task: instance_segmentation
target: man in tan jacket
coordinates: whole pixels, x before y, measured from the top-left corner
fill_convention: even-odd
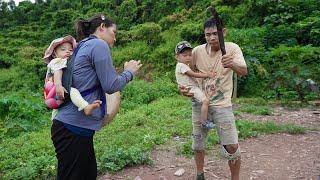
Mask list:
[[[238,75],[242,76],[247,74],[247,68],[241,49],[237,44],[229,42],[225,42],[226,54],[222,56],[217,33],[216,23],[214,19],[209,19],[204,24],[204,34],[207,43],[196,47],[193,50],[193,58],[192,65],[193,69],[197,70],[203,73],[215,72],[217,76],[213,79],[201,79],[198,81],[199,85],[207,95],[210,101],[208,118],[213,121],[220,139],[221,147],[221,155],[228,160],[231,173],[231,179],[234,180],[239,179],[240,167],[241,162],[240,155],[240,148],[238,142],[238,136],[231,101],[233,86],[233,71]],[[199,123],[201,104],[196,101],[192,101],[193,142],[192,147],[194,151],[194,155],[197,171],[197,180],[204,180],[204,173],[203,169],[204,165],[205,147],[205,143],[207,136],[208,130],[201,127]],[[184,87],[180,87],[180,91],[186,96],[190,95]],[[226,29],[223,27],[223,34],[226,35]]]

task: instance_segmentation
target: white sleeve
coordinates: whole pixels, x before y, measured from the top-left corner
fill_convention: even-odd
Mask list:
[[[49,64],[47,66],[52,72],[63,69],[63,68],[67,67],[67,59],[56,58],[52,60],[51,60]]]
[[[179,71],[181,74],[185,74],[187,71],[191,71],[191,69],[188,65],[181,63],[180,62]]]

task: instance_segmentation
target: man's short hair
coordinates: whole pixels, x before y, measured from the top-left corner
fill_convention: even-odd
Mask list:
[[[207,20],[204,24],[204,29],[214,27],[216,27],[217,23],[215,19],[213,18],[211,18]],[[222,20],[221,19],[221,24],[223,28],[224,26],[224,24]]]

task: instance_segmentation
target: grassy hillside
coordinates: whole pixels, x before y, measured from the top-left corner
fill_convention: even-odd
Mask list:
[[[187,0],[168,1],[140,0],[91,0],[74,1],[70,0],[36,0],[36,3],[25,1],[16,6],[12,0],[8,3],[0,0],[0,179],[44,179],[53,178],[56,168],[56,162],[50,138],[50,111],[44,107],[42,90],[46,67],[42,59],[44,51],[53,39],[69,34],[74,35],[73,22],[79,18],[86,18],[98,13],[104,13],[111,17],[118,26],[116,47],[112,49],[113,62],[117,69],[121,70],[124,62],[131,59],[140,59],[144,65],[138,76],[122,93],[121,111],[114,123],[97,133],[95,140],[99,171],[109,170],[116,171],[126,166],[150,162],[150,152],[155,145],[165,143],[177,135],[187,140],[178,147],[180,153],[187,155],[191,153],[189,136],[191,128],[190,101],[178,95],[174,74],[175,61],[173,50],[176,44],[182,40],[190,41],[194,47],[204,42],[202,24],[209,16],[205,9],[210,5],[214,5],[227,26],[227,40],[240,44],[250,73],[245,77],[238,78],[238,94],[242,97],[260,97],[254,107],[250,103],[239,111],[261,114],[269,114],[270,110],[264,102],[277,99],[285,101],[298,100],[304,102],[320,98],[319,92],[310,89],[310,80],[320,84],[320,8],[318,0],[289,0],[285,1],[267,0],[216,0],[212,1],[206,0],[193,1]],[[243,120],[237,123],[242,139],[262,133],[287,132],[292,133],[303,133],[304,129],[293,126],[277,126],[273,124],[257,124]],[[217,144],[217,138],[213,132],[208,144]]]

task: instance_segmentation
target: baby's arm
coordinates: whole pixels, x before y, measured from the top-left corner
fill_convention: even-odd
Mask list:
[[[198,72],[198,73],[191,70],[190,70],[185,73],[185,74],[191,77],[198,78],[214,78],[216,75],[217,74],[213,72],[205,73]]]
[[[68,93],[67,92],[67,91],[62,85],[62,76],[63,72],[62,69],[60,69],[55,71],[54,72],[54,82],[56,90],[56,94],[60,99],[64,99],[64,92]]]

